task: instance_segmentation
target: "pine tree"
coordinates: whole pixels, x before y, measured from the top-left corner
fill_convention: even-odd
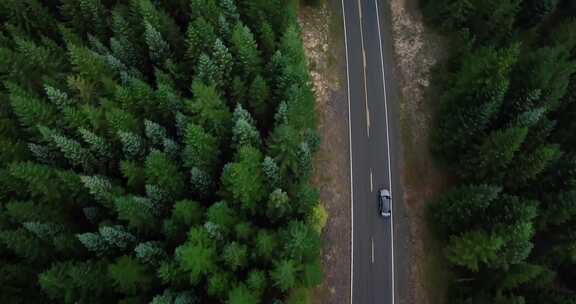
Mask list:
[[[561,156],[561,152],[559,146],[555,145],[544,145],[530,152],[529,154],[525,153],[521,154],[512,164],[510,169],[508,171],[507,184],[513,187],[518,187],[535,178],[554,162],[558,160]]]
[[[168,59],[171,57],[169,44],[163,39],[162,34],[155,29],[149,22],[145,22],[145,27],[144,38],[149,50],[149,55],[152,61],[158,64],[163,64],[163,61]]]
[[[112,185],[110,181],[105,178],[101,176],[81,176],[81,180],[84,185],[93,196],[101,203],[106,207],[111,207],[111,203],[113,199],[114,195],[114,190]]]
[[[258,121],[267,125],[271,122],[268,118],[270,115],[270,91],[268,86],[266,82],[262,76],[257,75],[252,82],[250,87],[250,91],[249,95],[250,97],[248,101],[253,112]]]
[[[105,255],[110,252],[111,248],[109,244],[105,241],[101,235],[94,233],[89,232],[76,235],[78,239],[88,251],[93,252],[98,255]]]
[[[316,286],[322,283],[322,266],[320,261],[319,259],[312,262],[305,264],[303,268],[303,278],[304,286],[311,288]]]
[[[488,234],[485,231],[479,230],[466,232],[458,236],[452,236],[445,252],[447,259],[452,263],[459,266],[463,266],[474,272],[478,271],[481,264],[491,264],[497,257],[497,252],[503,245],[503,241],[501,238]]]
[[[194,116],[197,123],[218,138],[226,138],[229,131],[231,115],[231,113],[214,86],[208,86],[198,81],[194,81],[192,85],[192,93],[194,94],[194,98],[187,105],[189,110]]]
[[[158,265],[161,261],[165,260],[169,257],[166,252],[162,247],[161,243],[157,242],[145,242],[137,245],[134,250],[135,254],[138,259],[144,263],[149,265],[154,266]]]
[[[266,213],[267,217],[274,221],[278,221],[289,215],[291,208],[288,195],[286,192],[281,189],[276,189],[272,192],[271,192],[268,200]]]
[[[253,292],[243,285],[240,285],[231,290],[228,297],[227,303],[232,304],[239,304],[260,303],[260,300]]]
[[[21,181],[25,182],[28,187],[27,191],[33,195],[44,196],[49,200],[57,199],[61,197],[60,188],[53,168],[45,165],[36,164],[31,162],[23,162],[19,163],[11,163],[8,168],[10,175]]]
[[[279,169],[276,163],[272,157],[266,156],[263,161],[262,164],[262,171],[264,175],[267,184],[269,188],[274,188],[278,186],[280,182]]]
[[[228,49],[220,39],[216,39],[213,48],[212,54],[213,62],[216,68],[216,74],[215,78],[218,80],[217,82],[221,88],[225,85],[228,84],[231,78],[231,74],[233,65],[233,57]]]
[[[251,271],[250,271],[247,277],[247,286],[256,293],[260,295],[261,295],[264,290],[266,289],[267,283],[267,277],[265,272],[260,270],[253,270]]]
[[[185,146],[182,155],[184,166],[191,168],[197,168],[203,172],[211,175],[216,171],[219,161],[220,151],[216,137],[208,133],[200,126],[193,124],[189,124],[186,129],[186,133],[184,139]]]
[[[207,290],[208,294],[214,297],[221,299],[225,299],[232,286],[233,282],[233,275],[229,272],[215,272],[208,280],[208,286]]]
[[[145,164],[145,172],[148,183],[159,186],[158,187],[162,190],[171,198],[178,198],[183,194],[185,182],[183,176],[179,171],[178,166],[163,153],[155,150],[147,156]]]
[[[253,213],[257,205],[262,199],[264,195],[264,179],[261,171],[262,155],[256,148],[249,147],[242,147],[238,153],[237,162],[229,164],[224,168],[221,180],[223,189],[232,200],[238,202],[243,210]]]
[[[209,239],[208,233],[203,228],[193,228],[189,234],[189,240],[184,244],[176,248],[175,255],[182,269],[189,273],[191,283],[196,283],[201,279],[213,272],[216,266],[216,249],[213,243]]]
[[[109,159],[113,157],[112,147],[110,145],[106,140],[106,139],[86,129],[82,128],[79,131],[79,132],[85,142],[90,146],[90,150],[100,157]]]
[[[502,176],[503,170],[507,168],[515,155],[519,150],[527,135],[527,129],[514,127],[506,129],[493,131],[484,139],[482,143],[470,151],[462,164],[468,168],[467,172],[462,172],[462,175],[478,180],[499,180]]]
[[[133,133],[129,132],[123,132],[118,132],[118,136],[122,144],[122,148],[125,156],[129,159],[135,159],[139,158],[143,154],[144,148],[144,144],[143,139],[139,136]]]
[[[172,212],[171,218],[177,223],[184,226],[189,227],[200,224],[203,218],[204,212],[203,208],[198,202],[189,200],[182,200],[176,202],[173,207]]]
[[[285,251],[288,256],[296,261],[308,260],[317,256],[320,250],[321,243],[319,235],[311,227],[300,221],[294,220],[288,223],[288,226],[281,230],[281,235]]]
[[[300,270],[298,266],[295,261],[291,260],[280,260],[279,262],[275,263],[274,268],[270,273],[270,276],[272,280],[274,285],[284,292],[296,287],[297,281],[297,274]]]
[[[196,69],[197,73],[197,79],[203,83],[207,85],[213,85],[217,87],[221,87],[222,85],[219,78],[217,74],[219,68],[209,56],[203,53],[199,56],[197,67]]]
[[[251,146],[257,148],[259,148],[261,144],[261,139],[258,130],[254,124],[254,121],[251,116],[248,112],[244,110],[240,104],[238,104],[234,112],[234,124],[232,132],[232,142],[233,146],[237,149],[244,146]]]
[[[270,58],[275,53],[276,49],[276,36],[274,31],[271,26],[268,22],[263,22],[260,29],[260,33],[259,38],[262,49],[264,54],[266,58]]]
[[[53,123],[56,114],[54,109],[50,105],[38,99],[37,97],[14,84],[5,83],[9,90],[9,99],[11,107],[22,126],[30,128],[34,128],[38,125],[50,125]]]
[[[238,63],[237,68],[242,74],[246,78],[257,75],[261,67],[260,53],[257,47],[257,44],[252,33],[248,27],[239,23],[237,23],[233,30],[231,39],[232,45],[232,50],[236,57],[237,63]]]
[[[226,201],[221,201],[214,204],[208,208],[207,213],[207,222],[211,223],[217,226],[218,230],[222,233],[227,234],[233,228],[236,221],[233,210]]]
[[[108,245],[121,250],[126,250],[136,242],[136,237],[129,232],[128,232],[121,226],[103,226],[99,228],[99,233],[102,238]]]
[[[209,175],[205,172],[196,167],[195,167],[190,170],[190,184],[192,192],[198,196],[199,198],[204,199],[208,197],[212,191],[213,185]]]
[[[91,172],[94,165],[96,161],[93,155],[77,141],[73,139],[68,138],[64,136],[55,134],[52,138],[54,143],[64,155],[73,165],[82,167],[85,172]]]
[[[106,275],[106,267],[104,262],[89,261],[83,262],[76,262],[68,261],[66,262],[54,263],[50,268],[40,274],[38,280],[40,286],[50,299],[69,304],[80,302],[85,303],[98,303],[104,300],[109,292],[109,281]]]
[[[547,195],[544,201],[545,203],[542,209],[542,214],[539,218],[542,224],[561,225],[571,220],[576,214],[576,191],[565,191],[552,195]]]
[[[430,208],[434,219],[434,223],[447,234],[455,233],[469,229],[479,222],[480,218],[477,216],[487,211],[491,204],[498,204],[495,201],[502,190],[500,187],[487,185],[465,185],[452,190],[442,196],[438,202]]]
[[[258,257],[264,260],[270,260],[274,257],[274,253],[275,253],[278,247],[278,240],[276,236],[273,232],[260,229],[257,234],[255,241],[255,247],[256,253]]]
[[[158,147],[163,145],[164,141],[168,135],[166,129],[160,125],[156,123],[149,120],[145,120],[144,123],[146,137],[152,145]]]
[[[117,197],[114,202],[115,207],[119,219],[127,222],[129,227],[137,229],[138,231],[145,232],[153,230],[158,225],[158,221],[155,215],[155,208],[153,204],[149,199],[134,197]]]
[[[253,237],[253,233],[255,232],[255,228],[253,226],[250,221],[244,221],[236,224],[234,228],[235,234],[235,236],[238,240],[245,241],[251,240]]]
[[[146,292],[149,288],[152,278],[145,266],[141,265],[133,258],[129,256],[122,256],[113,263],[108,266],[108,276],[112,281],[117,291],[126,294],[136,294]]]
[[[207,53],[214,44],[217,38],[213,25],[208,22],[202,17],[196,17],[188,26],[186,36],[186,40],[187,48],[186,55],[188,59],[194,62],[198,59],[201,53]]]
[[[232,271],[237,271],[245,267],[247,262],[248,256],[248,249],[246,245],[243,245],[237,242],[232,242],[225,246],[223,252],[223,257],[226,264]]]
[[[506,49],[498,50],[491,48],[482,48],[468,55],[462,59],[462,66],[454,77],[453,85],[442,97],[440,113],[441,120],[434,139],[439,150],[449,158],[452,155],[456,156],[470,146],[471,140],[487,127],[499,110],[509,86],[509,76],[511,68],[517,61],[519,50],[518,45]]]
[[[15,230],[6,230],[0,231],[0,243],[12,253],[21,258],[30,262],[39,262],[48,258],[51,253],[50,248],[42,244],[41,240],[37,238],[31,233],[25,229],[21,228]]]
[[[283,124],[276,127],[272,132],[268,141],[268,154],[275,159],[280,169],[280,176],[290,176],[290,174],[294,175],[298,173],[300,164],[298,155],[300,147],[300,136],[294,128],[287,124]]]
[[[146,177],[144,168],[143,168],[137,163],[133,161],[127,161],[125,160],[120,162],[120,169],[124,178],[126,179],[126,184],[130,190],[138,190],[144,188],[145,181]]]

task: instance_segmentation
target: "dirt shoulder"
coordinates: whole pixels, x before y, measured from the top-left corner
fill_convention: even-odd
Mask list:
[[[426,220],[426,208],[448,184],[448,176],[436,165],[430,150],[430,134],[438,101],[437,91],[431,84],[431,73],[434,65],[445,60],[445,40],[425,27],[417,0],[391,0],[390,5],[394,48],[397,74],[400,90],[400,121],[403,145],[403,164],[402,177],[405,203],[409,220],[412,264],[409,271],[413,285],[413,290],[410,298],[417,304],[440,304],[446,302],[446,293],[449,274],[443,258],[439,242],[431,232]]]
[[[350,254],[351,250],[350,193],[348,118],[348,108],[345,87],[345,54],[342,22],[339,1],[328,0],[318,7],[301,6],[299,18],[306,54],[308,58],[316,96],[316,107],[319,123],[318,130],[322,140],[320,148],[315,160],[313,182],[320,190],[320,196],[328,215],[328,220],[323,232],[323,246],[322,259],[324,271],[324,281],[320,286],[313,290],[311,302],[326,304],[349,304],[350,286]]]

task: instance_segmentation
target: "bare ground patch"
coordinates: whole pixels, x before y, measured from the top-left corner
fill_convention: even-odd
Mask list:
[[[404,149],[404,162],[403,171],[404,197],[410,224],[411,243],[413,260],[410,271],[411,280],[414,284],[412,299],[419,304],[438,304],[446,302],[446,291],[449,274],[444,261],[439,243],[431,231],[426,220],[426,210],[429,204],[447,185],[448,177],[435,163],[430,150],[430,133],[438,100],[437,93],[431,85],[431,71],[434,65],[446,58],[443,38],[426,28],[418,4],[418,0],[390,0],[395,55],[399,73],[401,129]]]
[[[322,140],[321,146],[315,160],[313,184],[320,189],[321,200],[328,212],[328,221],[322,235],[323,241],[322,259],[324,271],[324,282],[312,292],[312,303],[341,304],[349,303],[350,285],[350,242],[351,238],[350,215],[350,204],[348,122],[348,109],[346,97],[343,87],[343,62],[344,54],[343,41],[338,4],[334,1],[324,1],[320,7],[301,6],[299,18],[305,50],[309,62],[316,98],[316,109],[319,123],[318,130]]]

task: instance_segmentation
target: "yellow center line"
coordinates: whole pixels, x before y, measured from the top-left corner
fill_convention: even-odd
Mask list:
[[[366,72],[367,62],[364,44],[363,34],[362,19],[362,7],[360,1],[361,0],[358,0],[358,3],[360,15],[360,24],[361,44],[363,64],[363,75],[365,99],[366,120],[367,128],[367,136],[370,137],[370,111],[369,109],[367,95],[368,97],[367,88],[367,76]]]

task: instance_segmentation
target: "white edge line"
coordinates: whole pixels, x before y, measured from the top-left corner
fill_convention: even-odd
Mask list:
[[[378,1],[380,0],[375,0],[376,11],[377,15],[378,29],[379,40],[381,60],[381,64],[383,80],[384,96],[385,109],[386,121],[387,145],[388,151],[388,161],[390,193],[392,194],[391,168],[390,153],[389,129],[388,116],[387,99],[386,82],[384,66],[383,53],[380,18],[379,17],[379,12]],[[394,246],[393,211],[391,213],[390,221],[391,231],[391,256],[392,278],[392,304],[394,304],[395,300],[395,287],[394,280],[395,276],[394,267]],[[392,203],[391,205],[391,211],[392,211]]]
[[[350,196],[351,200],[350,202],[351,210],[351,246],[350,251],[351,255],[350,268],[350,303],[353,304],[353,274],[354,252],[353,250],[354,246],[354,215],[353,200],[354,196],[353,185],[353,180],[352,149],[351,124],[351,115],[350,92],[349,69],[349,60],[347,39],[346,20],[345,7],[344,0],[342,0],[342,8],[343,22],[345,41],[346,64],[347,92],[348,107],[348,111],[349,139],[349,151],[350,173],[350,188],[351,192]]]

